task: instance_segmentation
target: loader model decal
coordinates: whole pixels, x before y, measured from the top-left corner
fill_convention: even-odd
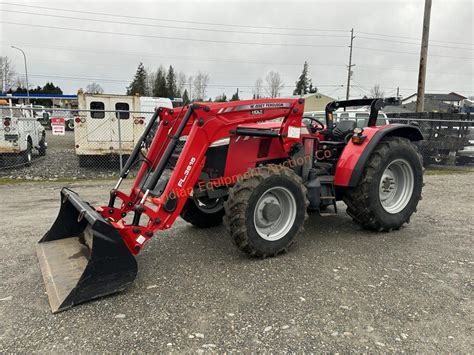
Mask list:
[[[183,177],[180,179],[179,180],[177,184],[179,187],[183,187],[183,185],[187,178],[196,160],[196,158],[194,157],[192,157],[189,162],[187,167],[183,174]]]

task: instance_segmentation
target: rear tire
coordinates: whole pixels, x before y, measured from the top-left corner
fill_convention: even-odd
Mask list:
[[[32,160],[32,144],[30,140],[28,140],[27,144],[27,148],[25,151],[21,152],[22,160],[25,166],[31,166]]]
[[[230,189],[228,198],[224,205],[225,211],[224,223],[234,242],[240,250],[250,255],[262,257],[275,256],[287,250],[294,243],[294,238],[302,228],[305,219],[308,202],[306,196],[306,189],[300,177],[293,170],[282,166],[271,165],[249,170],[238,183]]]
[[[210,201],[202,200],[196,200],[190,196],[187,201],[180,214],[182,219],[191,224],[197,227],[202,228],[207,228],[217,226],[222,224],[223,217],[225,213],[222,199],[208,200]]]
[[[423,172],[422,159],[415,146],[408,139],[399,137],[390,137],[382,140],[372,153],[367,162],[361,180],[357,186],[347,191],[343,199],[348,207],[347,212],[355,221],[367,229],[377,231],[386,231],[397,230],[405,223],[409,223],[411,215],[416,211],[417,205],[421,197],[423,182]]]

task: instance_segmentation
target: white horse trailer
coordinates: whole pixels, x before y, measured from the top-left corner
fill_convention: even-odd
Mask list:
[[[148,118],[152,116],[154,109],[159,106],[172,108],[171,100],[164,98],[156,98],[120,95],[90,94],[78,92],[78,115],[75,119],[75,127],[74,131],[76,154],[79,159],[80,165],[91,165],[95,157],[106,156],[111,158],[129,155],[143,132]]]

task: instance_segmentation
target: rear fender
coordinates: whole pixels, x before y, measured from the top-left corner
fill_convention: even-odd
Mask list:
[[[363,144],[359,145],[354,144],[350,141],[344,149],[337,164],[334,185],[341,187],[354,187],[358,184],[367,161],[373,151],[381,140],[385,137],[396,136],[410,139],[412,141],[418,141],[424,139],[418,127],[412,125],[400,124],[392,124],[387,126],[377,127],[368,127],[364,128],[364,133],[367,137]]]

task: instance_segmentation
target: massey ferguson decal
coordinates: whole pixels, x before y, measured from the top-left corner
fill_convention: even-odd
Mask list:
[[[270,102],[266,103],[259,103],[255,104],[243,105],[240,106],[223,108],[218,111],[218,113],[224,113],[242,111],[247,111],[249,110],[253,112],[255,110],[271,109],[288,108],[292,106],[292,104],[290,103],[275,103]]]

